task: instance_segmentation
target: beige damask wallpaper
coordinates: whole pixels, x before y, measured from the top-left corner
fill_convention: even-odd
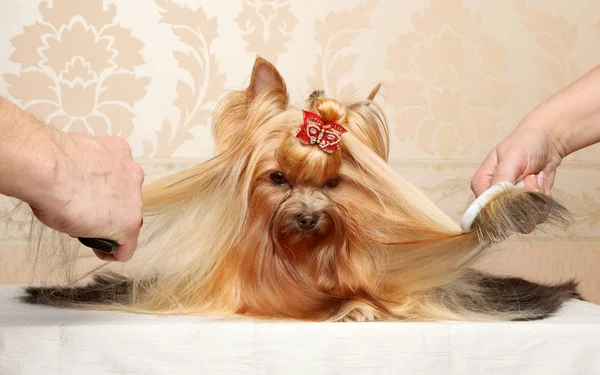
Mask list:
[[[188,167],[210,156],[213,149],[210,126],[211,112],[224,93],[246,86],[254,57],[258,54],[275,63],[288,82],[293,101],[300,104],[312,89],[319,88],[342,99],[366,95],[376,83],[383,82],[380,100],[392,124],[392,165],[422,189],[457,220],[473,198],[468,186],[472,174],[494,144],[500,140],[538,103],[600,62],[600,4],[597,0],[559,1],[531,0],[481,1],[467,0],[295,0],[158,0],[136,1],[114,0],[69,0],[35,1],[7,0],[0,2],[0,93],[48,123],[67,131],[119,135],[129,140],[135,156],[150,175]],[[600,147],[592,147],[569,157],[558,173],[554,194],[575,212],[577,222],[568,233],[537,233],[503,243],[482,265],[503,272],[520,274],[539,280],[581,279],[585,296],[600,303],[600,169]],[[23,282],[30,276],[20,262],[26,233],[13,231],[3,235],[0,250],[0,283]],[[6,208],[13,203],[3,199]]]

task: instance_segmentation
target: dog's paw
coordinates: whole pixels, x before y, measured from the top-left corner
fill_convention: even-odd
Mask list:
[[[336,320],[344,322],[368,322],[372,321],[379,320],[381,317],[378,311],[371,306],[365,303],[359,302],[355,302],[350,304],[344,309],[342,309],[341,313]]]

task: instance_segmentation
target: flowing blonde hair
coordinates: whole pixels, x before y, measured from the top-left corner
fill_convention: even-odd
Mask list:
[[[289,106],[286,85],[276,68],[262,58],[256,60],[248,89],[227,94],[215,110],[213,131],[218,152],[213,158],[194,167],[160,179],[144,187],[144,225],[136,254],[126,265],[112,264],[93,274],[92,281],[73,286],[27,287],[24,301],[69,307],[124,310],[144,313],[246,315],[268,318],[329,320],[411,319],[418,320],[459,319],[531,319],[545,316],[557,310],[564,300],[578,296],[572,282],[547,287],[517,279],[492,277],[470,268],[489,246],[519,231],[521,225],[537,224],[542,216],[549,223],[566,224],[568,213],[556,200],[535,192],[506,192],[486,207],[470,232],[465,232],[418,189],[391,169],[387,162],[389,155],[389,131],[385,116],[373,100],[380,86],[366,98],[345,105],[317,90],[308,98],[307,109],[319,115],[325,123],[334,122],[346,128],[340,151],[329,155],[313,146],[305,146],[294,137],[302,120],[301,109]],[[283,235],[286,221],[300,203],[298,194],[321,205],[326,215],[327,235],[317,241]],[[38,248],[47,244],[67,274],[71,276],[79,248],[71,242],[46,242],[36,228],[31,235]],[[275,189],[266,176],[283,166],[300,186],[323,186],[332,178],[340,178],[340,185],[334,189]]]

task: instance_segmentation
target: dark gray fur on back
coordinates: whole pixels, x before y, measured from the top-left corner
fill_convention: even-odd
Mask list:
[[[458,282],[436,290],[436,297],[441,299],[451,309],[457,311],[469,311],[491,317],[499,317],[503,320],[519,321],[524,320],[536,320],[548,317],[558,312],[565,302],[575,299],[584,300],[578,291],[578,284],[573,280],[551,285],[532,282],[516,277],[502,277],[490,275],[476,270],[470,270],[463,279]]]
[[[65,287],[57,286],[53,287],[31,286],[25,288],[25,294],[20,298],[23,302],[31,304],[40,304],[61,307],[67,307],[72,304],[82,305],[89,304],[127,304],[131,297],[131,282],[124,277],[116,274],[108,273],[95,276],[92,282],[86,285],[73,287]]]

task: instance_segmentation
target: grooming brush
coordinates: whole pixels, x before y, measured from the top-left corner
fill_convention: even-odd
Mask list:
[[[95,238],[81,238],[80,236],[79,240],[83,245],[107,254],[112,254],[116,252],[119,246],[117,242],[110,240]]]
[[[485,206],[488,204],[499,195],[510,190],[522,190],[525,185],[523,180],[515,184],[505,181],[496,184],[486,190],[469,206],[463,215],[460,223],[461,229],[465,232],[470,231],[475,220],[479,215]]]

